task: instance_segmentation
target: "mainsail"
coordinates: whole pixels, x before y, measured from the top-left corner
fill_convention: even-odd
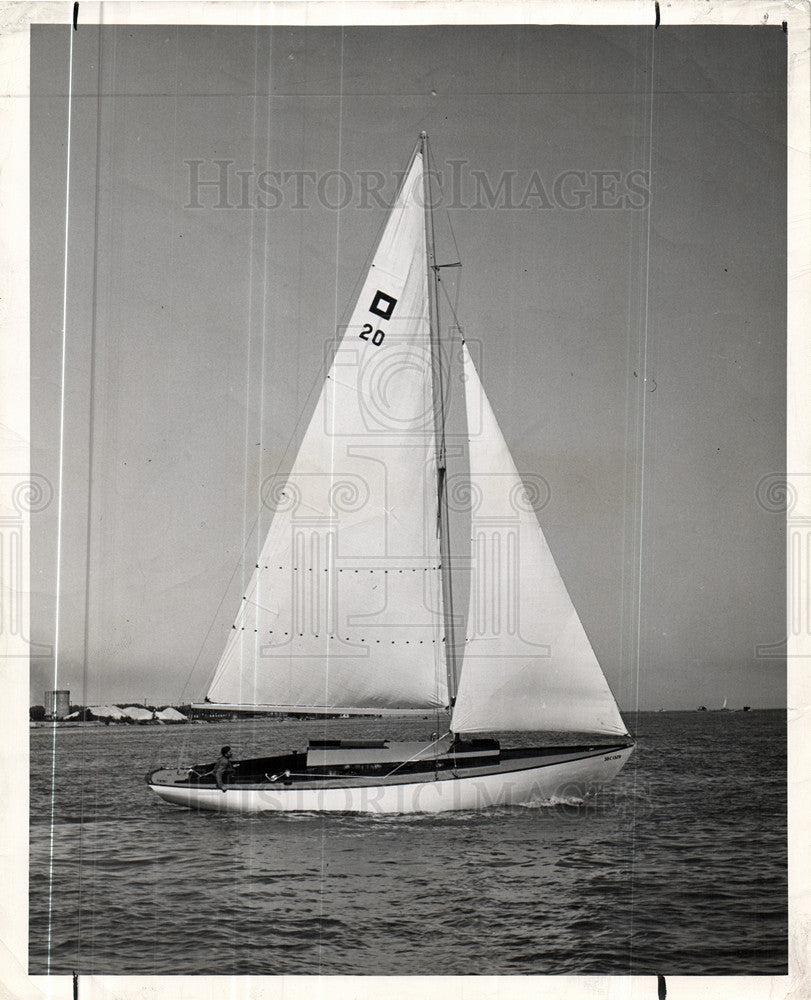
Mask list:
[[[446,706],[448,701],[443,645],[439,543],[437,535],[436,451],[432,397],[431,358],[422,156],[418,150],[412,159],[290,473],[270,494],[276,513],[208,694],[209,703],[311,711],[384,711]]]
[[[469,612],[462,670],[452,720],[453,732],[508,731],[575,731],[625,735],[625,725],[543,535],[528,496],[479,379],[466,345],[462,345],[468,428],[472,519],[472,571]]]

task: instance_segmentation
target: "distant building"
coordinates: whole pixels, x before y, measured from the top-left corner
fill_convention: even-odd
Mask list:
[[[46,717],[54,719],[62,719],[66,718],[70,711],[70,690],[45,691],[45,707]]]

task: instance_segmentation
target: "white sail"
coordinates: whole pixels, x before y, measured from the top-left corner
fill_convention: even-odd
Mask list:
[[[472,571],[469,613],[464,657],[452,721],[453,732],[508,731],[577,731],[625,735],[625,725],[559,572],[477,374],[466,345],[462,345],[469,436],[470,488],[472,507]]]
[[[448,705],[441,610],[431,363],[422,156],[418,151],[412,160],[290,474],[271,494],[277,511],[207,697],[210,703],[311,711],[412,709]]]

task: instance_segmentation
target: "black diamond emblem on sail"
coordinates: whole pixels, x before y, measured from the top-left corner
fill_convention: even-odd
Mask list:
[[[398,300],[379,290],[375,294],[373,301],[369,309],[370,312],[375,314],[386,320],[390,319]]]

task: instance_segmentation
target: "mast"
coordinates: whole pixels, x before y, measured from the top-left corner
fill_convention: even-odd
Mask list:
[[[447,492],[446,444],[445,440],[446,396],[442,365],[441,334],[439,315],[439,266],[436,259],[433,214],[428,156],[428,135],[423,130],[420,134],[420,148],[423,160],[423,173],[427,264],[429,276],[428,289],[430,334],[432,363],[432,387],[436,448],[437,476],[437,531],[439,536],[447,682],[450,705],[454,704],[457,687],[456,655]]]

